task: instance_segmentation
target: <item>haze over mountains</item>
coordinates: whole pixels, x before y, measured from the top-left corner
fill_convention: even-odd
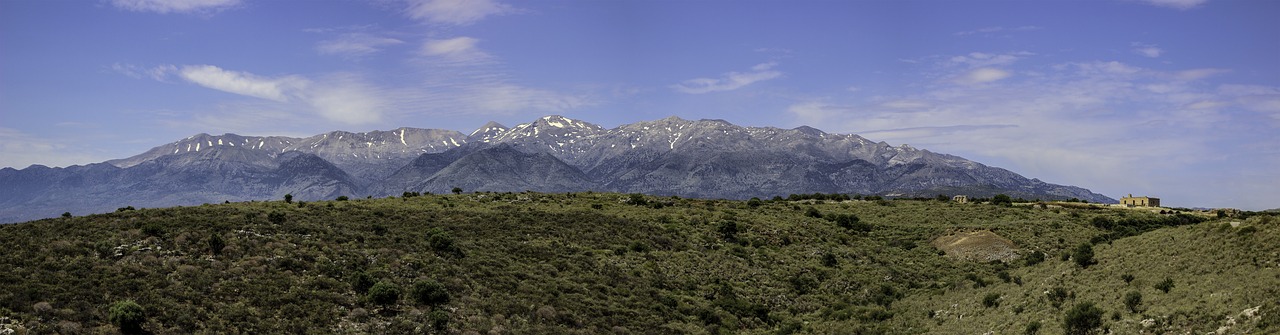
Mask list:
[[[1,168],[0,223],[56,216],[66,211],[77,215],[110,211],[124,206],[149,207],[192,205],[215,202],[278,199],[288,193],[300,200],[330,199],[342,195],[355,197],[399,195],[405,191],[442,193],[458,186],[466,191],[515,191],[568,192],[588,190],[736,199],[816,192],[916,196],[962,194],[986,196],[1002,193],[1025,198],[1060,199],[1078,198],[1094,202],[1115,202],[1110,198],[1079,187],[1050,184],[955,156],[868,140],[853,134],[829,134],[807,126],[791,129],[737,126],[721,120],[686,120],[675,117],[623,125],[612,129],[559,116],[548,116],[509,128],[491,121],[469,134],[448,130],[406,128],[360,133],[336,131],[305,138],[198,134],[131,157],[81,166],[54,168],[35,165],[24,169]]]

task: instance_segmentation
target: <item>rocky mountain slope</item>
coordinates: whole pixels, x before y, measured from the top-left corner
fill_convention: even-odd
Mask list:
[[[456,131],[408,128],[362,133],[336,131],[305,138],[200,134],[157,147],[138,155],[97,164],[59,168],[35,166],[20,170],[0,169],[0,184],[9,191],[0,196],[0,223],[54,216],[62,212],[91,213],[127,206],[153,207],[276,198],[289,193],[301,200],[327,199],[338,195],[379,197],[407,192],[447,192],[456,186],[468,191],[532,191],[561,192],[590,190],[715,198],[773,197],[797,193],[847,193],[916,196],[951,194],[990,196],[999,193],[1025,198],[1062,199],[1077,198],[1095,202],[1114,202],[1109,198],[1078,187],[1051,184],[955,156],[873,141],[851,134],[829,134],[814,128],[741,127],[722,120],[686,120],[675,117],[623,125],[612,129],[559,116],[548,116],[510,128],[491,121],[468,135]]]

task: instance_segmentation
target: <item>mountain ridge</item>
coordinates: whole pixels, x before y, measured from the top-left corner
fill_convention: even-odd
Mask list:
[[[53,216],[63,212],[100,212],[119,207],[193,205],[210,202],[275,199],[289,192],[300,200],[320,200],[342,195],[361,197],[398,195],[404,192],[448,192],[456,186],[469,191],[602,191],[732,199],[821,192],[916,196],[952,195],[991,196],[996,192],[1029,199],[1082,199],[1094,202],[1115,202],[1110,198],[1079,187],[1052,184],[963,158],[902,145],[875,142],[854,134],[831,134],[809,126],[789,128],[738,126],[723,120],[687,120],[675,116],[610,128],[554,114],[510,127],[490,121],[469,134],[451,130],[402,127],[393,130],[362,132],[333,131],[306,137],[221,135],[197,134],[129,157],[93,164],[63,168],[0,169],[0,185],[20,191],[0,198],[0,222]]]

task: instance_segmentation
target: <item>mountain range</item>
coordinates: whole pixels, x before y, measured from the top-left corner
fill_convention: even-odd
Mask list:
[[[676,117],[629,124],[610,129],[591,123],[558,116],[548,116],[510,128],[491,121],[469,134],[448,130],[407,128],[363,133],[336,131],[305,138],[200,134],[157,147],[132,157],[79,166],[56,168],[34,165],[24,169],[0,168],[0,222],[13,222],[55,216],[64,212],[79,214],[105,212],[128,206],[153,207],[181,206],[215,202],[278,199],[289,193],[299,200],[331,199],[338,196],[381,197],[411,192],[448,192],[456,187],[468,191],[511,191],[572,192],[589,190],[693,197],[738,199],[808,193],[840,193],[900,196],[926,196],[960,194],[982,197],[1001,193],[1029,199],[1081,199],[1093,202],[1116,202],[1110,198],[1079,187],[1050,184],[952,155],[871,141],[854,134],[832,134],[807,126],[790,129],[738,126],[722,120],[687,120]]]

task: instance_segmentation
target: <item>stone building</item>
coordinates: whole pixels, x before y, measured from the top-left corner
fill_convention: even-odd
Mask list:
[[[967,203],[968,200],[966,195],[957,195],[953,196],[952,201],[958,203]]]
[[[1134,197],[1131,193],[1127,197],[1123,197],[1120,202],[1123,205],[1131,207],[1160,207],[1160,199],[1158,198],[1144,196],[1140,197]]]

